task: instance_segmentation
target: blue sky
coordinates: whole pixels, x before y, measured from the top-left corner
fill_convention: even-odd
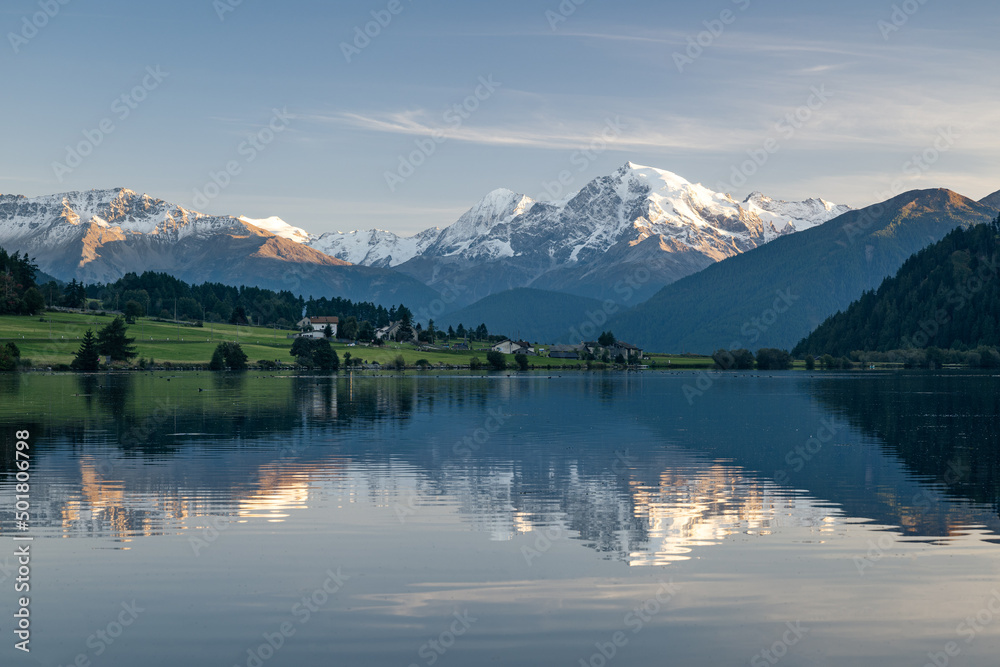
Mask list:
[[[574,0],[484,2],[417,0],[338,1],[186,0],[154,4],[109,0],[7,0],[0,10],[0,64],[4,77],[4,149],[0,154],[0,192],[27,195],[124,186],[206,212],[261,217],[275,215],[314,232],[378,227],[405,234],[450,223],[485,194],[499,186],[544,199],[574,189],[630,160],[670,171],[741,198],[755,190],[786,200],[816,196],[860,207],[909,188],[947,187],[977,199],[999,189],[1000,12],[991,0],[789,2],[785,0],[716,0],[709,2]]]

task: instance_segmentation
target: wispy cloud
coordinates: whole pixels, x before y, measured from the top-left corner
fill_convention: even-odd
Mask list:
[[[592,99],[583,104],[589,109],[621,109],[621,113],[591,113],[584,119],[578,111],[508,114],[516,118],[500,122],[467,123],[456,128],[425,109],[378,112],[343,112],[308,116],[304,119],[365,131],[418,137],[443,136],[450,140],[490,146],[569,150],[585,147],[598,138],[608,121],[619,123],[623,130],[612,146],[620,150],[695,150],[715,153],[752,148],[776,133],[777,124],[807,103],[811,87],[800,84],[784,89],[778,98],[792,101],[784,104],[764,99],[726,102],[733,107],[712,106],[711,113],[689,114],[666,114],[650,108],[644,100]],[[944,87],[939,99],[928,99],[921,85],[903,86],[887,91],[877,82],[860,82],[855,79],[852,85],[835,81],[827,87],[833,98],[822,108],[807,115],[802,123],[795,122],[794,143],[802,148],[882,147],[906,149],[920,147],[928,135],[942,128],[955,127],[965,136],[974,137],[963,149],[979,151],[1000,149],[1000,137],[990,130],[1000,121],[1000,109],[991,100],[949,95]]]
[[[345,112],[326,116],[311,116],[311,120],[336,124],[373,132],[418,136],[444,136],[451,140],[483,145],[568,150],[586,147],[599,138],[608,123],[619,124],[622,129],[621,135],[614,139],[614,147],[622,150],[641,149],[700,149],[715,150],[737,148],[753,137],[751,133],[728,130],[721,135],[720,128],[701,123],[695,119],[676,116],[661,117],[654,121],[617,114],[609,114],[604,120],[584,121],[578,118],[561,122],[540,117],[523,124],[485,125],[455,127],[435,118],[432,113],[422,110],[409,110],[396,112],[366,113]]]

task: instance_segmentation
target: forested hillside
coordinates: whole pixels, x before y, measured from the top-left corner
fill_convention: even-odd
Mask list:
[[[955,228],[992,221],[997,213],[991,208],[945,189],[908,192],[881,204],[848,213],[818,227],[784,237],[711,266],[663,289],[648,301],[612,320],[609,326],[622,337],[647,350],[710,353],[718,348],[790,348],[826,319],[896,272],[910,255],[942,238]]]
[[[857,350],[883,352],[893,350],[934,347],[966,351],[981,346],[994,347],[1000,345],[1000,233],[1000,218],[991,223],[953,231],[937,243],[920,251],[906,261],[895,276],[884,281],[877,291],[869,291],[847,309],[829,318],[794,349],[796,354],[821,354],[844,355]]]
[[[146,272],[140,275],[131,273],[112,283],[84,285],[75,281],[61,287],[52,281],[41,287],[41,291],[49,305],[81,308],[85,299],[98,299],[103,308],[143,316],[243,323],[249,322],[266,326],[292,327],[306,314],[313,316],[338,316],[343,319],[354,317],[359,322],[369,322],[375,327],[383,326],[396,318],[404,305],[387,309],[369,302],[355,302],[340,298],[304,298],[289,291],[277,292],[256,287],[236,287],[220,283],[206,283],[191,285],[166,273]]]

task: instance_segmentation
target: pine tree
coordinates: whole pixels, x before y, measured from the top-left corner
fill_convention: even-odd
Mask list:
[[[45,308],[45,300],[43,294],[34,286],[27,289],[24,293],[22,301],[22,311],[26,314],[33,315],[41,311]]]
[[[71,364],[73,370],[88,372],[98,371],[100,363],[100,354],[98,342],[92,330],[89,329],[85,332],[84,337],[79,349],[75,354],[75,357]]]
[[[413,326],[412,328],[413,321],[412,312],[401,303],[396,312],[400,320],[400,326],[396,337],[397,341],[405,342],[409,342],[414,338]]]
[[[238,305],[233,310],[230,316],[229,321],[230,324],[241,325],[247,325],[249,321],[245,309],[242,305]]]
[[[137,356],[136,348],[133,344],[136,339],[126,337],[127,329],[123,318],[118,317],[102,329],[97,335],[100,354],[110,357],[113,361],[128,361]]]

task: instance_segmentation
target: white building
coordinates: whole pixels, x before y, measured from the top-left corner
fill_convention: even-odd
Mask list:
[[[304,318],[297,323],[297,327],[303,331],[303,337],[320,338],[325,337],[325,328],[329,325],[332,332],[332,338],[337,338],[338,333],[339,321],[338,317],[317,316]]]
[[[515,354],[522,351],[522,346],[515,342],[508,340],[502,342],[495,345],[491,348],[494,351],[500,352],[504,354]]]

